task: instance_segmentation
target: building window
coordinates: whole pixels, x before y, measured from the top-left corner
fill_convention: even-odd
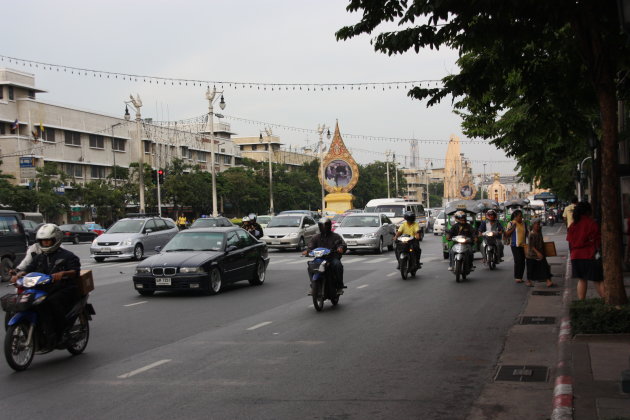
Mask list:
[[[44,127],[44,130],[42,134],[41,132],[41,137],[43,141],[50,142],[56,142],[55,135],[55,129],[48,127]]]
[[[123,139],[117,138],[113,138],[112,141],[112,150],[117,151],[123,152],[125,151],[126,141]]]
[[[9,100],[14,100],[14,90],[13,86],[8,86],[8,94]]]
[[[231,164],[231,156],[227,155],[224,155],[223,158],[224,164],[229,164],[227,165]]]
[[[100,179],[105,178],[105,167],[99,166],[91,166],[91,178],[96,179]]]
[[[220,163],[220,156],[219,154],[215,154],[215,164]]]
[[[76,164],[65,164],[65,171],[67,175],[73,177],[78,178],[82,178],[83,176],[82,165]]]
[[[0,123],[0,135],[5,135],[6,133],[5,129],[6,131],[5,124],[1,122]]]
[[[34,90],[28,90],[28,98],[32,99],[36,99],[35,92]]]
[[[251,148],[252,151],[256,151],[257,149],[257,145],[252,145]]]
[[[193,153],[188,147],[184,146],[182,146],[181,149],[181,154],[183,159],[192,159]]]
[[[89,137],[89,147],[91,148],[104,149],[104,140],[103,136],[99,135],[90,134]]]
[[[144,145],[144,153],[146,154],[150,154],[151,152],[151,142],[147,141],[143,141]]]
[[[72,131],[65,131],[65,145],[81,146],[81,142],[80,133]]]
[[[200,162],[206,162],[207,160],[207,153],[205,152],[198,151],[197,154],[199,163]]]
[[[0,86],[0,99],[1,101],[4,97],[4,86]]]

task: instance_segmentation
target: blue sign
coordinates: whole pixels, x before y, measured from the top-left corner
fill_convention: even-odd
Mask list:
[[[33,160],[33,158],[31,157],[20,157],[20,161],[19,164],[20,168],[27,168],[34,167]]]

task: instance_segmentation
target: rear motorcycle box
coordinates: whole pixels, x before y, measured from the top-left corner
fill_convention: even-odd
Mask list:
[[[81,295],[86,295],[94,289],[93,275],[91,270],[81,270],[79,276],[77,280],[77,284],[79,291]]]

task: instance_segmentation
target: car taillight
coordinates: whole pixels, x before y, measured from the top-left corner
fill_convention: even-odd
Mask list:
[[[64,232],[65,237],[66,236],[70,236],[72,234],[69,232]]]

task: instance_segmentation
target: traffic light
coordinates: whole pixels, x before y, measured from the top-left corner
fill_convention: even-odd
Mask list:
[[[152,169],[152,174],[151,181],[153,184],[157,184],[158,180],[158,171],[156,169]]]
[[[161,184],[165,183],[164,182],[165,171],[161,169],[160,169],[157,171],[158,175],[159,183]]]

